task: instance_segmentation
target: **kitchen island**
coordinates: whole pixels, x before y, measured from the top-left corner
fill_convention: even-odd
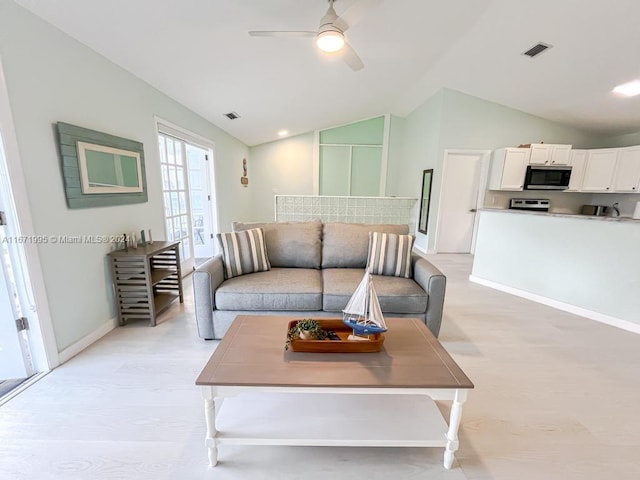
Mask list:
[[[483,209],[480,213],[471,281],[501,290],[583,316],[635,332],[640,333],[640,220],[615,217],[601,217],[512,210]]]

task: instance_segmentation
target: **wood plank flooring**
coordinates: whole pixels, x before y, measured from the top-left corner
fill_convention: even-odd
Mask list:
[[[84,479],[217,479],[224,480],[257,479],[445,479],[449,480],[640,479],[640,336],[468,282],[472,258],[468,255],[436,255],[429,257],[448,277],[445,317],[439,339],[476,385],[465,405],[456,462],[452,471],[443,470],[441,448],[358,448],[221,446],[219,467],[208,469],[204,442],[205,430],[200,393],[193,382],[218,343],[201,341],[196,334],[190,283],[185,284],[186,303],[171,307],[154,329],[140,323],[117,329],[0,407],[0,476],[1,480]]]

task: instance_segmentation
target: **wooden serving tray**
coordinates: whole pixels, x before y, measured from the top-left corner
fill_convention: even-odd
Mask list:
[[[382,348],[384,341],[384,334],[380,333],[369,336],[370,340],[366,341],[354,340],[347,340],[348,336],[353,333],[352,329],[347,326],[339,319],[317,319],[318,322],[325,331],[334,330],[341,339],[340,341],[327,339],[323,340],[303,340],[299,338],[292,340],[290,344],[290,350],[296,352],[327,353],[368,353],[379,352]],[[288,323],[287,332],[297,324],[298,320],[293,320]]]

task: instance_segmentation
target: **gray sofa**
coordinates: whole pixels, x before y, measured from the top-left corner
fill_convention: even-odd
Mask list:
[[[237,314],[263,314],[288,315],[300,317],[340,317],[343,309],[362,278],[368,257],[369,232],[408,234],[408,225],[393,225],[342,223],[323,223],[319,220],[307,222],[233,223],[234,232],[258,227],[262,228],[271,269],[225,279],[222,255],[215,256],[197,268],[193,274],[195,310],[199,336],[204,339],[221,339]],[[410,317],[422,319],[436,337],[439,333],[442,317],[446,278],[436,267],[416,253],[412,253],[413,278],[373,275],[373,281],[383,313],[389,317]]]

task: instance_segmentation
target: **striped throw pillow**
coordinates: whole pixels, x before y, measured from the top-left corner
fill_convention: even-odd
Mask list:
[[[369,232],[369,250],[367,267],[372,274],[379,275],[394,276],[408,278],[412,278],[412,273],[411,252],[415,237],[412,235],[404,235],[389,233]]]
[[[264,233],[262,228],[256,228],[239,232],[223,233],[216,234],[222,250],[225,268],[225,278],[231,278],[242,275],[257,272],[270,270],[271,266],[268,258],[265,246]]]

